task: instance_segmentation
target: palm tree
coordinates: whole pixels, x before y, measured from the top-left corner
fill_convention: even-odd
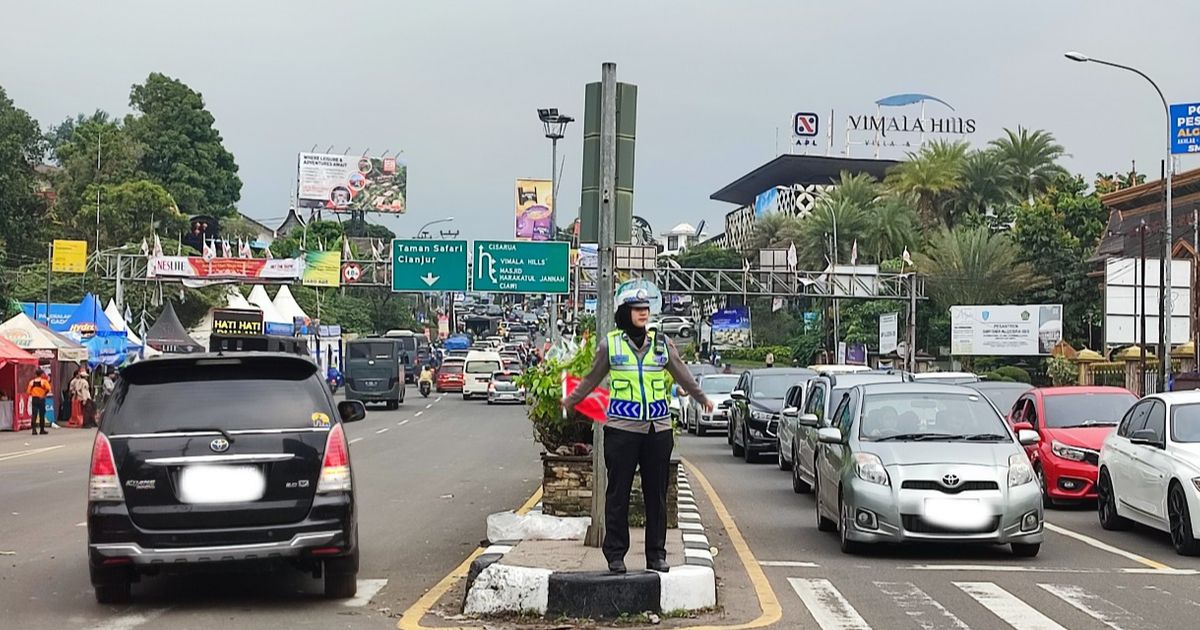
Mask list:
[[[823,268],[829,264],[830,245],[836,240],[838,249],[837,260],[840,264],[848,264],[854,242],[859,240],[860,248],[866,246],[865,227],[867,212],[847,199],[835,199],[831,197],[823,197],[816,205],[811,212],[801,219],[799,236],[795,242],[797,249],[797,257],[803,266],[811,268]],[[836,224],[836,239],[832,238],[835,233],[834,224]]]
[[[961,188],[956,194],[954,223],[958,223],[969,217],[977,219],[984,216],[1002,215],[1005,209],[1019,199],[1012,185],[1013,177],[1011,169],[998,150],[992,149],[983,151],[974,151],[967,156],[963,163]]]
[[[923,220],[930,225],[938,223],[949,224],[954,209],[949,206],[955,192],[961,187],[964,163],[969,146],[966,142],[934,141],[922,147],[917,152],[908,152],[908,160],[894,167],[885,179],[885,184],[893,191],[913,198]]]
[[[1067,171],[1055,162],[1066,155],[1064,147],[1056,143],[1053,134],[1043,130],[1030,131],[1020,125],[1016,132],[1005,128],[1005,136],[989,143],[1000,152],[1002,159],[1012,171],[1013,186],[1021,198],[1032,200],[1035,194],[1043,192],[1048,184],[1057,176]]]
[[[889,196],[881,201],[873,210],[865,215],[864,236],[864,245],[876,262],[899,258],[905,248],[914,249],[920,239],[919,219],[909,200],[898,196]]]
[[[834,202],[846,201],[864,210],[868,210],[877,203],[880,198],[881,192],[878,182],[869,173],[860,173],[852,174],[847,171],[841,171],[838,181],[821,196]]]
[[[773,248],[787,247],[800,236],[800,222],[798,218],[792,215],[781,212],[774,212],[754,222],[752,233],[747,241],[745,255],[757,258],[758,250]]]
[[[1006,233],[994,233],[982,226],[939,230],[931,237],[926,252],[915,255],[916,269],[927,276],[929,297],[943,310],[955,305],[972,304],[1003,304],[1028,290],[1045,284],[1046,279],[1038,275],[1032,266],[1022,261],[1019,248]]]

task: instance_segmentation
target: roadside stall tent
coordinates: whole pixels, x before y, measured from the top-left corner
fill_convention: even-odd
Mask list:
[[[131,360],[140,356],[154,356],[162,353],[150,348],[146,348],[141,338],[129,328],[127,323],[113,300],[110,299],[104,311],[110,322],[114,330],[125,331],[127,339],[127,352]]]
[[[103,364],[115,366],[124,363],[126,359],[127,338],[125,332],[114,328],[93,294],[87,293],[67,322],[68,336],[87,347],[89,354],[88,361],[91,366]]]
[[[308,316],[298,304],[287,285],[282,285],[278,291],[272,303],[281,317],[288,321],[293,322],[298,318],[306,327],[310,320]]]
[[[30,428],[31,410],[31,400],[25,392],[25,386],[33,376],[38,363],[38,358],[4,338],[0,338],[0,430],[22,430]]]
[[[252,307],[262,310],[266,335],[293,336],[293,324],[292,320],[284,318],[276,308],[262,285],[255,285],[251,291],[248,301]]]
[[[66,388],[76,369],[88,361],[88,349],[61,334],[55,332],[40,322],[36,322],[28,315],[23,312],[0,324],[0,337],[4,338],[38,358],[40,366],[45,370],[52,384],[51,400],[47,403],[47,422],[55,421],[57,406],[53,401],[61,399],[61,394]]]
[[[203,352],[207,349],[190,337],[180,322],[171,302],[167,301],[157,320],[150,329],[146,331],[145,342],[149,347],[161,352],[171,354],[183,354]]]

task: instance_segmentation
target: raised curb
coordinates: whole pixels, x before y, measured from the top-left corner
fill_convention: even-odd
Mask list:
[[[668,573],[640,571],[619,575],[602,572],[561,572],[502,564],[503,557],[518,541],[496,541],[472,562],[467,578],[464,613],[474,615],[535,612],[544,615],[590,618],[612,618],[624,613],[661,612],[704,609],[716,605],[716,581],[710,544],[699,515],[685,470],[679,469],[679,524],[684,540],[684,564],[672,567]],[[540,503],[532,511],[541,511]]]

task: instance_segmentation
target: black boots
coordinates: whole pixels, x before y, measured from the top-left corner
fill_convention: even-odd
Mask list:
[[[622,559],[618,559],[609,561],[608,566],[610,573],[619,574],[625,574],[627,571],[625,563]]]
[[[669,572],[671,566],[664,560],[647,560],[647,569],[653,571],[661,573]]]

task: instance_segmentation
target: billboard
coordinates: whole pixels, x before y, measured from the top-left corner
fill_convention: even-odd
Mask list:
[[[951,355],[1021,356],[1047,355],[1062,338],[1062,304],[1038,304],[1034,305],[976,305],[951,307]]]
[[[888,313],[879,315],[879,342],[878,353],[882,355],[887,354],[896,350],[898,345],[898,313]]]
[[[206,260],[202,257],[172,256],[159,256],[148,259],[147,277],[156,278],[181,279],[186,286],[193,287],[205,286],[233,281],[283,281],[300,279],[305,260],[300,258],[288,259],[218,258]]]
[[[406,212],[407,185],[407,165],[395,157],[379,158],[333,154],[300,153],[298,157],[298,206],[305,208],[321,208],[339,212],[355,210],[374,212],[402,214]]]
[[[1104,312],[1104,343],[1109,346],[1140,343],[1140,320],[1145,316],[1147,345],[1155,345],[1159,339],[1160,321],[1159,314],[1160,260],[1150,259],[1140,271],[1136,258],[1109,258],[1105,263]],[[1172,343],[1181,343],[1191,338],[1191,302],[1192,264],[1190,260],[1178,259],[1172,261],[1171,277],[1172,321],[1170,330]],[[1144,304],[1141,294],[1144,285]]]
[[[751,343],[751,326],[748,308],[743,306],[718,310],[711,316],[711,333],[712,345],[717,348],[750,347]]]
[[[85,273],[87,264],[87,241],[63,240],[57,239],[53,241],[52,271],[58,273]]]
[[[310,251],[305,253],[305,263],[302,275],[302,284],[306,286],[331,287],[339,286],[342,271],[341,256],[341,251]]]
[[[256,336],[265,334],[263,314],[262,310],[242,309],[214,309],[212,313],[212,333],[216,335],[233,336]]]
[[[553,190],[551,181],[539,179],[517,179],[515,186],[515,235],[517,239],[525,240],[544,241],[553,240]]]

